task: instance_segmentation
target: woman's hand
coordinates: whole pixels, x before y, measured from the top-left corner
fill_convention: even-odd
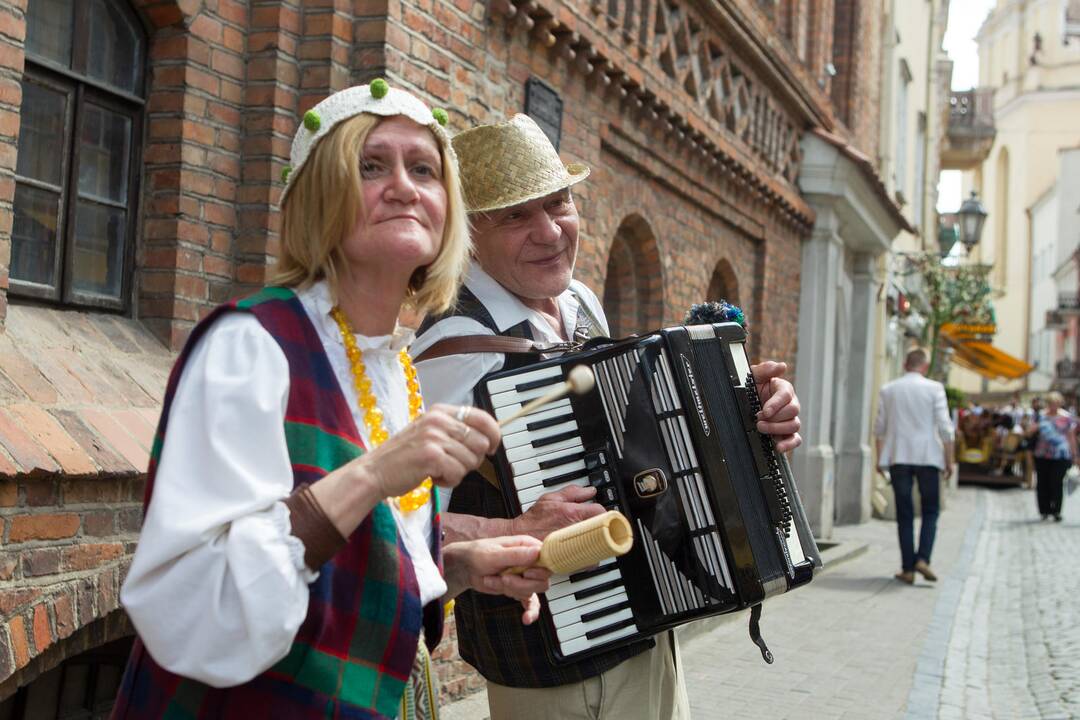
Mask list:
[[[762,408],[758,415],[757,430],[762,433],[772,435],[777,452],[787,452],[801,446],[802,439],[798,432],[802,424],[798,416],[800,404],[791,383],[783,378],[787,368],[786,363],[766,361],[750,367],[752,372],[759,396],[762,402]]]
[[[376,448],[328,474],[311,486],[311,490],[329,520],[343,537],[347,538],[380,501],[402,495],[417,487],[428,476],[440,487],[453,487],[460,483],[465,474],[479,466],[486,455],[494,451],[502,439],[498,425],[489,414],[479,409],[446,405],[437,405]]]
[[[394,497],[407,493],[429,476],[439,487],[456,487],[467,473],[479,466],[486,455],[494,452],[501,440],[501,433],[495,420],[487,413],[479,409],[438,404],[374,450],[353,461],[370,473],[382,497]]]
[[[472,589],[483,593],[505,595],[519,600],[523,607],[522,622],[527,625],[535,621],[539,613],[539,603],[536,593],[544,592],[548,589],[551,572],[545,569],[531,566],[538,560],[541,542],[530,536],[509,536],[452,543],[445,546],[444,551],[445,578],[448,586],[447,598],[455,596],[466,589]],[[528,568],[522,573],[502,575],[502,571],[517,566]]]

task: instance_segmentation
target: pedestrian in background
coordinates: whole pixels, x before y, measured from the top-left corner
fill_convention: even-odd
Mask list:
[[[926,351],[914,348],[905,356],[905,375],[883,386],[880,391],[874,430],[879,473],[887,469],[894,492],[902,566],[895,578],[912,585],[917,571],[931,582],[937,579],[930,566],[930,559],[935,537],[939,507],[941,470],[948,477],[952,473],[954,435],[943,384],[925,377],[929,365]],[[914,548],[913,529],[914,512],[912,492],[915,481],[918,485],[921,501],[921,521],[918,550]]]
[[[1075,417],[1062,409],[1063,397],[1059,392],[1050,392],[1045,397],[1046,409],[1029,431],[1030,436],[1037,434],[1033,453],[1036,473],[1036,493],[1039,512],[1043,521],[1052,515],[1056,522],[1062,521],[1061,513],[1063,501],[1063,480],[1069,468],[1077,459],[1077,421]]]

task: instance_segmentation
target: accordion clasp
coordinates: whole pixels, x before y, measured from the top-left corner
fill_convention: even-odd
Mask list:
[[[633,484],[635,492],[639,498],[645,499],[655,497],[665,492],[668,488],[668,481],[662,469],[658,468],[654,468],[640,472],[635,475]]]

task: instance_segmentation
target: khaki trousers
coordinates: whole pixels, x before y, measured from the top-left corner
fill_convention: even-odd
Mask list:
[[[492,720],[690,720],[690,715],[682,664],[674,634],[669,632],[656,636],[656,646],[599,675],[578,683],[548,688],[512,688],[488,682],[488,700]]]

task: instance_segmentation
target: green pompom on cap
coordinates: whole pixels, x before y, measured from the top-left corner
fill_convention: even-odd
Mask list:
[[[449,120],[447,111],[442,108],[433,108],[432,113],[433,117],[439,125],[444,127],[447,126]]]
[[[303,117],[303,123],[306,129],[311,132],[314,133],[318,131],[321,125],[321,117],[313,110],[308,110]]]
[[[292,171],[292,166],[287,165],[282,168],[281,173],[281,180],[284,184],[288,182],[288,178]]]
[[[386,96],[389,90],[389,86],[384,79],[379,78],[374,80],[370,83],[370,92],[372,96],[377,99],[380,99]]]

